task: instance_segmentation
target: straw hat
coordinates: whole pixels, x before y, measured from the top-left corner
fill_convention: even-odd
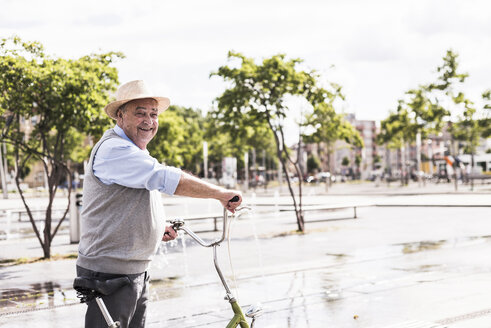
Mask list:
[[[136,81],[131,81],[120,86],[116,93],[116,100],[108,104],[104,109],[107,115],[113,119],[117,119],[116,112],[119,107],[128,102],[134,100],[139,99],[150,98],[155,99],[158,103],[157,107],[158,109],[158,115],[164,111],[169,107],[170,103],[169,98],[163,97],[158,97],[153,95],[149,90],[145,84],[144,80],[134,80]]]

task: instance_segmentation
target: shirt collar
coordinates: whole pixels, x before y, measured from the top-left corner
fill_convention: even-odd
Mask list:
[[[133,143],[134,144],[132,140],[128,137],[127,136],[122,128],[121,128],[117,125],[116,124],[113,130],[117,133],[115,134],[117,134],[121,137]]]
[[[116,124],[114,128],[113,127],[114,132],[124,139],[129,141],[139,149],[140,149],[125,133],[123,129]],[[144,152],[149,153],[147,149],[145,149]]]

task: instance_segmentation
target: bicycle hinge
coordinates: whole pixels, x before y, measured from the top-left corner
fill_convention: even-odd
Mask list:
[[[236,301],[233,295],[228,293],[227,293],[225,297],[223,298],[226,300],[230,302],[231,303]]]

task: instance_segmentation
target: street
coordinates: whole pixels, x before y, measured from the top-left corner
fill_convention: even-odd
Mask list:
[[[489,254],[491,250],[490,195],[438,195],[389,197],[382,195],[375,199],[376,206],[358,208],[358,219],[353,219],[352,210],[307,212],[306,234],[295,233],[296,225],[293,213],[265,211],[263,206],[254,206],[251,213],[236,220],[233,225],[230,251],[236,282],[235,289],[226,241],[219,249],[219,263],[243,307],[260,302],[266,310],[256,321],[256,328],[269,327],[370,327],[473,327],[491,327],[491,264]],[[198,245],[189,238],[180,236],[179,240],[162,246],[150,269],[151,283],[151,299],[147,321],[147,327],[224,327],[233,314],[223,297],[225,293],[213,266],[212,250]],[[83,327],[84,305],[78,303],[71,285],[74,275],[74,259],[0,267],[0,327],[25,327],[27,322],[38,327]],[[67,245],[67,235],[61,235],[58,244],[65,252],[76,251],[76,245]],[[311,195],[312,203],[332,202],[335,197]],[[189,222],[189,226],[199,228],[212,224]],[[359,204],[375,198],[367,196],[355,199]],[[356,201],[339,195],[335,202]],[[211,239],[215,233],[202,233],[201,237]],[[272,201],[258,197],[256,203]],[[167,214],[174,214],[170,206]],[[2,246],[11,245],[4,240]]]

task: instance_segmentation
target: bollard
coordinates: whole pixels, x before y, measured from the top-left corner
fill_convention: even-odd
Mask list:
[[[80,209],[82,204],[81,200],[82,194],[72,192],[70,196],[70,207],[69,212],[70,210],[70,243],[74,244],[80,242]]]
[[[6,210],[7,225],[6,234],[6,239],[8,240],[10,237],[11,226],[12,212],[11,210]]]

